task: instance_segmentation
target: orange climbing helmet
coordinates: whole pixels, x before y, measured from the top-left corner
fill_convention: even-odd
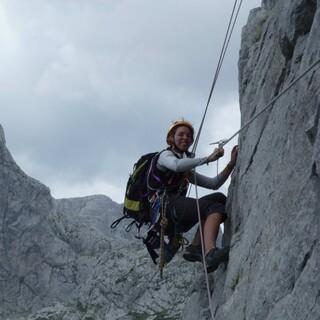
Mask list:
[[[189,128],[191,132],[192,140],[193,143],[194,139],[194,129],[191,123],[190,122],[183,119],[180,119],[173,122],[173,123],[169,128],[167,134],[166,141],[168,145],[171,145],[172,143],[172,137],[176,129],[181,126],[185,126]]]

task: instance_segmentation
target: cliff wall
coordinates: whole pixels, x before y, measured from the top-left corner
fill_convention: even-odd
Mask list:
[[[217,320],[278,320],[319,319],[320,315],[320,246],[319,242],[320,220],[320,134],[319,126],[320,106],[320,71],[318,69],[309,73],[252,124],[239,135],[239,159],[229,192],[229,210],[231,217],[226,224],[225,243],[231,245],[230,261],[226,269],[222,266],[214,277],[214,292],[212,298]],[[239,84],[241,115],[241,123],[244,124],[258,112],[274,97],[309,66],[320,58],[320,1],[310,0],[276,1],[264,0],[261,7],[252,11],[242,34],[242,43],[239,60]]]

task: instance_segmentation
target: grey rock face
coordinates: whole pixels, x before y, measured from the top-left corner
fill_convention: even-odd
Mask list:
[[[179,319],[186,300],[191,294],[195,277],[200,271],[200,266],[188,263],[178,254],[165,270],[163,280],[160,279],[158,269],[153,264],[144,246],[139,241],[123,231],[125,223],[114,231],[110,231],[110,223],[121,215],[122,207],[103,195],[66,199],[53,199],[48,188],[36,180],[29,177],[17,166],[5,145],[3,130],[0,125],[0,231],[0,319],[13,320],[85,320],[144,319],[149,320],[157,318]]]
[[[56,254],[56,248],[53,242],[54,236],[46,220],[46,215],[54,208],[49,189],[37,181],[25,175],[15,163],[5,145],[4,133],[1,127],[0,158],[0,218],[1,239],[0,244],[0,317],[4,318],[5,314],[18,310],[22,313],[32,310],[33,305],[41,306],[43,302],[39,297],[41,296],[51,300],[55,300],[55,294],[48,289],[53,281],[59,282],[61,274],[62,262],[51,258]],[[66,282],[63,286],[67,291],[69,286]],[[46,248],[40,245],[46,243]]]
[[[94,226],[93,233],[102,235],[109,238],[116,239],[134,239],[133,233],[125,232],[125,227],[128,222],[124,221],[116,230],[109,228],[113,221],[120,217],[123,207],[104,195],[92,195],[94,196],[81,197],[77,198],[59,199],[55,200],[56,208],[56,215],[60,216],[60,219],[64,219],[64,224],[74,224],[77,220],[77,228],[80,230],[89,228]]]
[[[77,289],[80,281],[86,279],[97,259],[90,253],[99,251],[103,252],[111,246],[106,239],[102,239],[101,235],[96,235],[92,241],[86,241],[89,232],[83,233],[83,240],[78,242],[84,246],[83,252],[78,252],[75,243],[79,244],[74,240],[76,225],[81,219],[75,219],[73,224],[62,223],[62,215],[57,210],[56,202],[51,196],[48,188],[36,180],[26,175],[17,165],[5,145],[5,139],[1,126],[0,155],[0,231],[0,319],[9,319],[9,317],[25,319],[27,315],[42,308],[66,301],[70,304],[75,303],[78,293]]]
[[[100,195],[67,199],[61,199],[55,200],[56,207],[55,205],[54,219],[51,219],[55,233],[61,240],[65,242],[79,255],[94,256],[104,251],[110,249],[111,234],[110,223],[120,214],[121,206],[105,196]]]
[[[230,260],[226,270],[221,267],[214,275],[212,302],[214,306],[216,320],[281,320],[320,319],[320,246],[319,242],[320,220],[319,118],[320,112],[320,69],[312,71],[292,89],[278,100],[273,107],[262,115],[251,125],[240,134],[239,141],[240,150],[238,162],[229,191],[229,211],[232,217],[226,224],[224,241],[232,246]],[[310,65],[320,58],[320,2],[297,0],[289,1],[263,1],[262,8],[253,10],[243,31],[239,65],[240,104],[243,125],[265,106],[275,96]]]
[[[0,127],[0,143],[1,145],[5,145],[6,143],[4,131],[1,125]]]

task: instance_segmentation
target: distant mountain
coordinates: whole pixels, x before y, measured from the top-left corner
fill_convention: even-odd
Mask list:
[[[122,215],[122,206],[103,195],[97,195],[67,199],[55,199],[51,197],[49,188],[24,173],[15,162],[5,144],[4,131],[0,125],[0,228],[1,232],[0,261],[0,319],[13,320],[36,320],[125,319],[154,319],[158,317],[173,319],[179,318],[186,300],[191,294],[200,266],[191,265],[181,259],[179,255],[167,267],[164,274],[164,280],[160,280],[158,269],[153,264],[142,242],[134,238],[134,234],[124,232],[125,222],[121,223],[115,231],[110,230],[110,223]]]
[[[132,239],[133,237],[133,233],[124,232],[124,227],[127,221],[123,221],[116,230],[109,228],[112,222],[122,216],[122,210],[123,206],[113,201],[105,195],[91,195],[93,196],[79,197],[75,198],[55,199],[55,214],[61,216],[61,219],[64,219],[64,223],[68,223],[75,226],[75,222],[77,222],[77,228],[85,228],[87,233],[91,225],[92,233],[99,234],[104,237],[116,238],[116,237]]]

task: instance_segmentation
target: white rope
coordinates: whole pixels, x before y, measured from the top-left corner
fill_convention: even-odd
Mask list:
[[[232,11],[229,21],[226,33],[223,44],[221,50],[219,58],[215,72],[213,81],[208,98],[204,113],[193,145],[192,152],[194,154],[195,154],[198,144],[202,130],[202,129],[204,122],[208,109],[212,96],[220,71],[223,63],[228,46],[237,20],[241,6],[242,6],[242,0],[240,1],[235,17],[234,14],[238,0],[235,0]],[[192,186],[190,185],[188,192],[188,196],[189,198],[191,192]]]
[[[216,69],[213,81],[209,95],[204,113],[201,122],[193,147],[192,152],[195,153],[200,137],[201,132],[211,99],[221,68],[231,37],[242,3],[242,0],[241,0],[234,19],[233,20],[235,10],[238,0],[235,0],[231,16],[229,22],[226,34],[220,55],[218,63]],[[212,320],[214,320],[214,314],[211,299],[210,283],[209,282],[206,264],[205,257],[205,252],[202,226],[201,222],[201,218],[197,186],[196,173],[196,169],[194,169],[194,174],[195,178],[194,182],[195,186],[196,200],[198,216],[200,237],[201,239],[201,243],[202,257],[205,275],[209,305]],[[188,196],[191,191],[191,187],[190,186]],[[231,31],[229,30],[231,26]]]
[[[220,54],[217,66],[215,72],[214,77],[210,91],[205,109],[199,128],[197,135],[195,139],[192,151],[192,153],[195,153],[200,137],[205,118],[207,113],[208,109],[212,96],[220,71],[222,66],[227,49],[233,32],[235,24],[237,20],[242,3],[242,0],[241,0],[236,13],[235,18],[234,15],[238,0],[235,0],[229,22],[224,40]]]
[[[216,162],[217,176],[219,175],[219,159],[217,159]]]
[[[211,299],[211,293],[210,286],[207,269],[205,258],[205,250],[203,232],[202,228],[201,217],[199,201],[197,185],[196,170],[195,168],[194,170],[194,181],[196,197],[196,201],[197,209],[199,224],[199,230],[201,242],[202,259],[204,270],[206,283],[208,298],[210,311],[212,319],[213,320],[215,320],[214,315]]]

